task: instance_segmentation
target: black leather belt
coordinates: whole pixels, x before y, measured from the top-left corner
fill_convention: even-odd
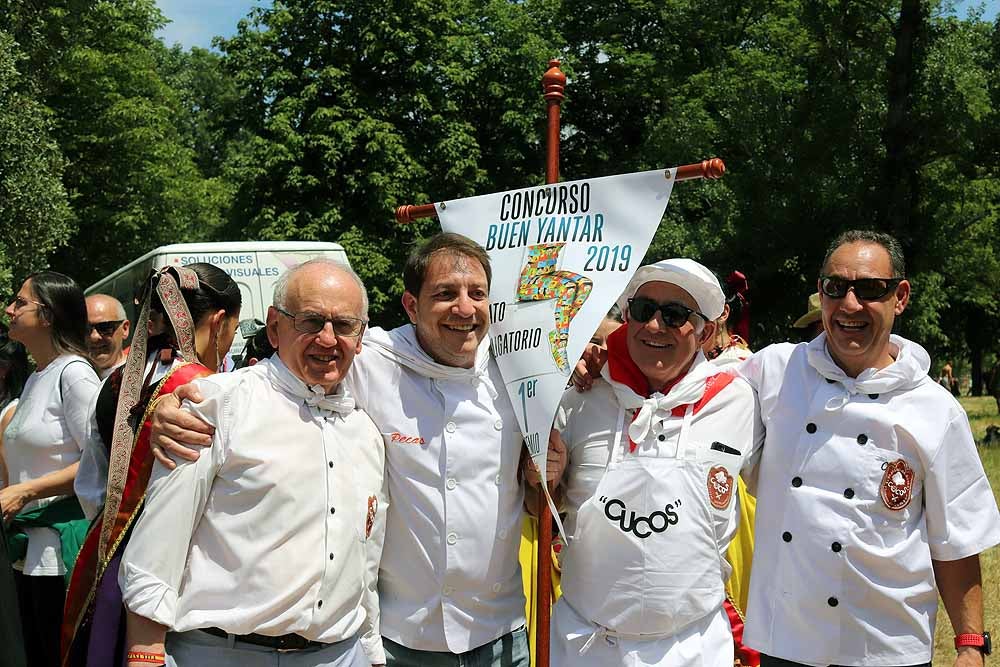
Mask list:
[[[236,641],[267,647],[280,651],[296,651],[329,646],[329,644],[310,640],[296,634],[287,634],[279,636],[270,636],[253,633],[246,635],[233,635]],[[202,631],[215,636],[228,639],[231,633],[216,627],[199,628]]]

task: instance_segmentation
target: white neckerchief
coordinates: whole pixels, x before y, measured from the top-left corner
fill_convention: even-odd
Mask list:
[[[629,437],[633,443],[640,445],[644,442],[651,431],[655,433],[660,429],[660,423],[670,417],[671,410],[675,407],[697,402],[704,394],[706,381],[710,376],[720,373],[719,368],[707,361],[702,352],[698,350],[687,374],[664,395],[658,392],[653,393],[649,398],[644,398],[633,391],[630,387],[612,380],[610,376],[609,363],[602,370],[602,375],[610,384],[621,407],[626,410],[639,409],[638,413],[628,428]]]
[[[474,386],[482,382],[493,399],[498,395],[488,373],[488,368],[490,359],[489,338],[484,338],[477,350],[475,364],[471,369],[444,365],[432,359],[420,345],[416,335],[416,329],[411,323],[388,331],[380,328],[373,328],[368,331],[363,341],[373,352],[410,369],[422,376],[437,380],[464,382]]]
[[[321,385],[308,385],[293,374],[282,361],[277,353],[270,358],[260,361],[259,364],[265,364],[269,378],[275,386],[301,400],[308,406],[344,415],[350,414],[355,408],[355,401],[343,385],[339,385],[334,394],[327,394]]]
[[[895,361],[883,369],[867,368],[855,378],[850,377],[838,366],[829,353],[826,343],[828,335],[824,332],[807,345],[807,362],[823,377],[837,384],[843,389],[843,393],[829,400],[825,406],[826,410],[835,411],[847,404],[853,394],[880,394],[892,391],[911,389],[924,380],[930,367],[930,358],[926,351],[918,344],[896,335],[890,335],[890,344],[896,351]]]

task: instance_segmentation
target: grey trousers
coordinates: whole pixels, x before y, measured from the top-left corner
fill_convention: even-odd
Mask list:
[[[371,667],[357,637],[319,648],[286,652],[237,641],[231,636],[227,639],[196,630],[180,633],[168,633],[166,641],[166,667]]]

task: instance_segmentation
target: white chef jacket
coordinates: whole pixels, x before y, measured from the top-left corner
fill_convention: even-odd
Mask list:
[[[125,550],[119,575],[124,602],[132,611],[179,632],[213,626],[235,634],[257,633],[272,636],[294,633],[326,644],[346,640],[363,631],[362,643],[372,663],[385,663],[378,632],[378,603],[374,577],[386,503],[383,486],[384,454],[381,437],[369,417],[359,410],[340,413],[305,403],[312,390],[296,378],[276,355],[251,367],[194,381],[206,400],[186,408],[216,428],[212,443],[195,462],[182,461],[173,472],[155,463],[143,512]],[[369,523],[369,510],[378,510],[374,523]]]
[[[607,466],[617,424],[624,423],[621,433],[622,446],[617,449],[619,457],[639,455],[666,459],[676,455],[682,422],[682,417],[673,416],[663,421],[658,433],[651,432],[644,443],[637,443],[636,453],[630,453],[627,428],[631,415],[624,413],[608,381],[598,377],[590,391],[581,393],[570,387],[564,394],[555,418],[554,428],[560,431],[568,452],[568,463],[563,481],[565,518],[564,527],[571,540],[575,531],[576,513],[580,506],[593,496]],[[743,379],[735,378],[724,388],[703,403],[692,416],[687,438],[700,447],[709,448],[716,441],[739,452],[733,456],[732,474],[746,465],[752,465],[757,443],[763,439],[752,389]],[[719,539],[719,550],[728,579],[731,569],[725,558],[725,553],[738,525],[738,493],[726,513],[715,513],[715,532]],[[560,555],[563,560],[573,557],[571,547]]]
[[[11,485],[26,482],[63,469],[80,460],[81,452],[87,439],[87,411],[99,383],[96,373],[88,361],[77,355],[63,355],[50,362],[45,368],[29,375],[13,417],[4,434],[4,455]],[[65,569],[60,554],[61,547],[58,532],[48,528],[26,528],[28,543],[25,560],[13,565],[28,576],[51,576],[65,574]],[[45,506],[65,496],[55,496],[26,503],[23,512]]]
[[[894,335],[895,362],[883,370],[870,369],[851,379],[832,362],[823,334],[810,343],[773,345],[757,353],[741,369],[757,390],[767,435],[756,479],[757,511],[754,552],[744,643],[766,654],[812,665],[906,665],[930,662],[938,598],[931,560],[955,560],[976,554],[1000,541],[1000,514],[981,464],[964,411],[955,399],[927,376],[929,357],[920,345]],[[910,501],[904,509],[892,510],[882,498],[883,468],[902,459],[914,472]]]
[[[364,353],[356,358],[345,382],[379,428],[385,443],[389,494],[393,501],[388,511],[385,543],[379,576],[382,635],[414,650],[461,653],[485,644],[524,625],[524,597],[518,555],[524,496],[517,475],[522,437],[496,363],[489,357],[488,338],[480,347],[476,369],[463,369],[438,365],[419,347],[411,324],[389,332],[376,328],[366,333]]]

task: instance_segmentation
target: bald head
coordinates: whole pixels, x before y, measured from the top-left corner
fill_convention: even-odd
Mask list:
[[[89,327],[87,341],[90,357],[101,372],[102,376],[125,361],[124,344],[129,334],[129,323],[123,306],[119,300],[107,294],[96,294],[87,297],[86,302]]]
[[[302,280],[309,280],[322,279],[328,276],[342,276],[354,283],[360,293],[362,307],[360,318],[367,320],[369,303],[365,286],[359,276],[347,264],[325,257],[320,257],[305,262],[290,269],[280,276],[275,285],[273,299],[273,305],[287,310],[289,293],[293,282],[297,283]]]
[[[279,357],[289,371],[308,385],[320,385],[327,394],[332,393],[346,374],[355,356],[361,349],[361,339],[367,319],[367,299],[362,281],[347,266],[327,260],[313,260],[286,272],[276,284],[273,307],[269,309],[267,325],[269,342],[277,349]]]

